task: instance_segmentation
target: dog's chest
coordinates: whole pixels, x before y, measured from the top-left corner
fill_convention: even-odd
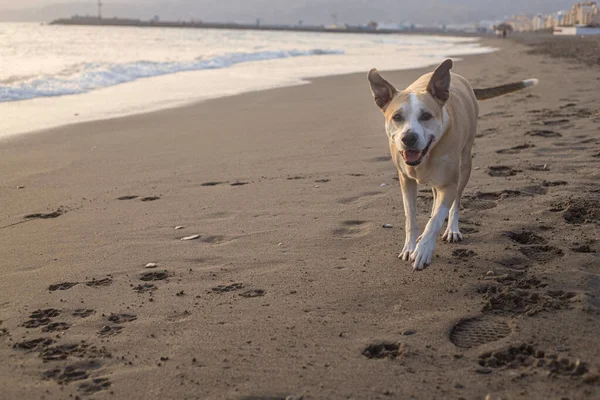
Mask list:
[[[432,175],[430,170],[417,167],[410,167],[405,165],[401,165],[401,169],[404,174],[410,178],[417,181],[420,184],[432,184],[435,180]]]

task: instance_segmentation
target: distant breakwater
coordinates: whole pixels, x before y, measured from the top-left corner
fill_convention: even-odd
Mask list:
[[[405,30],[377,29],[355,26],[350,26],[337,28],[318,26],[267,25],[253,24],[222,23],[206,22],[148,21],[133,19],[84,17],[75,17],[68,19],[58,19],[50,23],[50,25],[102,26],[152,27],[175,28],[214,29],[243,30],[272,31],[282,31],[332,33],[356,33],[379,34],[393,34],[413,32],[417,32]],[[434,31],[430,30],[428,31],[421,31],[421,33],[431,33]]]

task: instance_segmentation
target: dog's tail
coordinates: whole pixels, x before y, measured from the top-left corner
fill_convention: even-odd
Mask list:
[[[538,79],[528,79],[518,82],[512,83],[490,88],[480,89],[474,89],[474,93],[477,99],[482,101],[498,97],[507,94],[522,90],[526,88],[534,86],[538,84]]]

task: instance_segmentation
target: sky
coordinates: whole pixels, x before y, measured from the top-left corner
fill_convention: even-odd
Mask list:
[[[545,13],[568,9],[576,0],[104,0],[103,15],[108,18],[113,16],[148,19],[158,14],[163,20],[194,19],[208,21],[241,22],[253,22],[259,17],[263,23],[297,23],[300,19],[306,24],[330,24],[334,22],[356,24],[366,23],[370,20],[389,23],[409,22],[419,24],[465,23],[483,20],[499,20],[512,14]],[[0,0],[0,21],[49,21],[56,18],[97,13],[96,0]]]

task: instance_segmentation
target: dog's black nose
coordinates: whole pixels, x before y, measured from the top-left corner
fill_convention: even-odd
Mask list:
[[[403,135],[402,139],[401,139],[404,144],[408,147],[412,147],[413,146],[417,143],[418,139],[418,135],[416,133],[412,132],[409,131]]]

